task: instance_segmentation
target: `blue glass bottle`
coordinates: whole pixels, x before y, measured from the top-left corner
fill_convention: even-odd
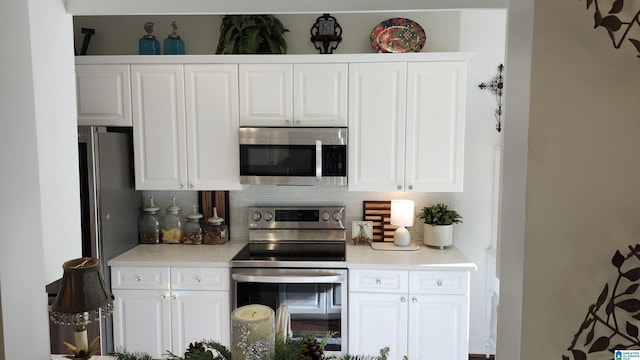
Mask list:
[[[161,51],[160,50],[160,43],[152,33],[153,32],[154,22],[146,22],[144,28],[147,33],[143,37],[139,39],[139,55],[160,55]]]
[[[172,33],[164,40],[164,55],[181,55],[185,54],[185,46],[184,42],[177,33],[177,26],[174,20],[171,25],[172,29]]]

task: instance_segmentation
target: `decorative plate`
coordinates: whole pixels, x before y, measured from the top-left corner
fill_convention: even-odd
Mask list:
[[[403,18],[390,18],[375,26],[370,35],[370,41],[373,48],[376,52],[392,53],[415,52],[419,52],[423,47],[426,40],[426,36],[423,28],[417,23],[409,19]]]

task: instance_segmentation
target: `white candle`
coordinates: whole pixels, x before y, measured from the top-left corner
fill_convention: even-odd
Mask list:
[[[274,312],[270,307],[262,305],[248,305],[235,309],[231,314],[232,326],[232,342],[231,346],[232,360],[266,360],[271,358],[274,350],[275,339],[274,318]]]

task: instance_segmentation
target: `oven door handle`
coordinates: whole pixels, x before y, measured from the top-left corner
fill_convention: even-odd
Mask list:
[[[323,181],[322,180],[322,141],[318,140],[316,140],[316,180],[319,182]]]
[[[345,276],[341,274],[311,275],[256,275],[235,273],[231,275],[232,279],[238,282],[274,283],[333,283],[342,282],[345,280]]]

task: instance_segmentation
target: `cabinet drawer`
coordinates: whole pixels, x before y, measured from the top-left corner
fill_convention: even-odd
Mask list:
[[[185,267],[171,267],[171,290],[229,290],[229,272],[228,268]]]
[[[350,291],[377,292],[405,293],[408,292],[408,275],[407,271],[381,270],[351,270],[349,273],[349,283]]]
[[[112,289],[169,289],[169,267],[112,267],[111,274]]]
[[[468,294],[469,278],[469,273],[462,271],[412,271],[409,273],[411,293],[422,294]]]

